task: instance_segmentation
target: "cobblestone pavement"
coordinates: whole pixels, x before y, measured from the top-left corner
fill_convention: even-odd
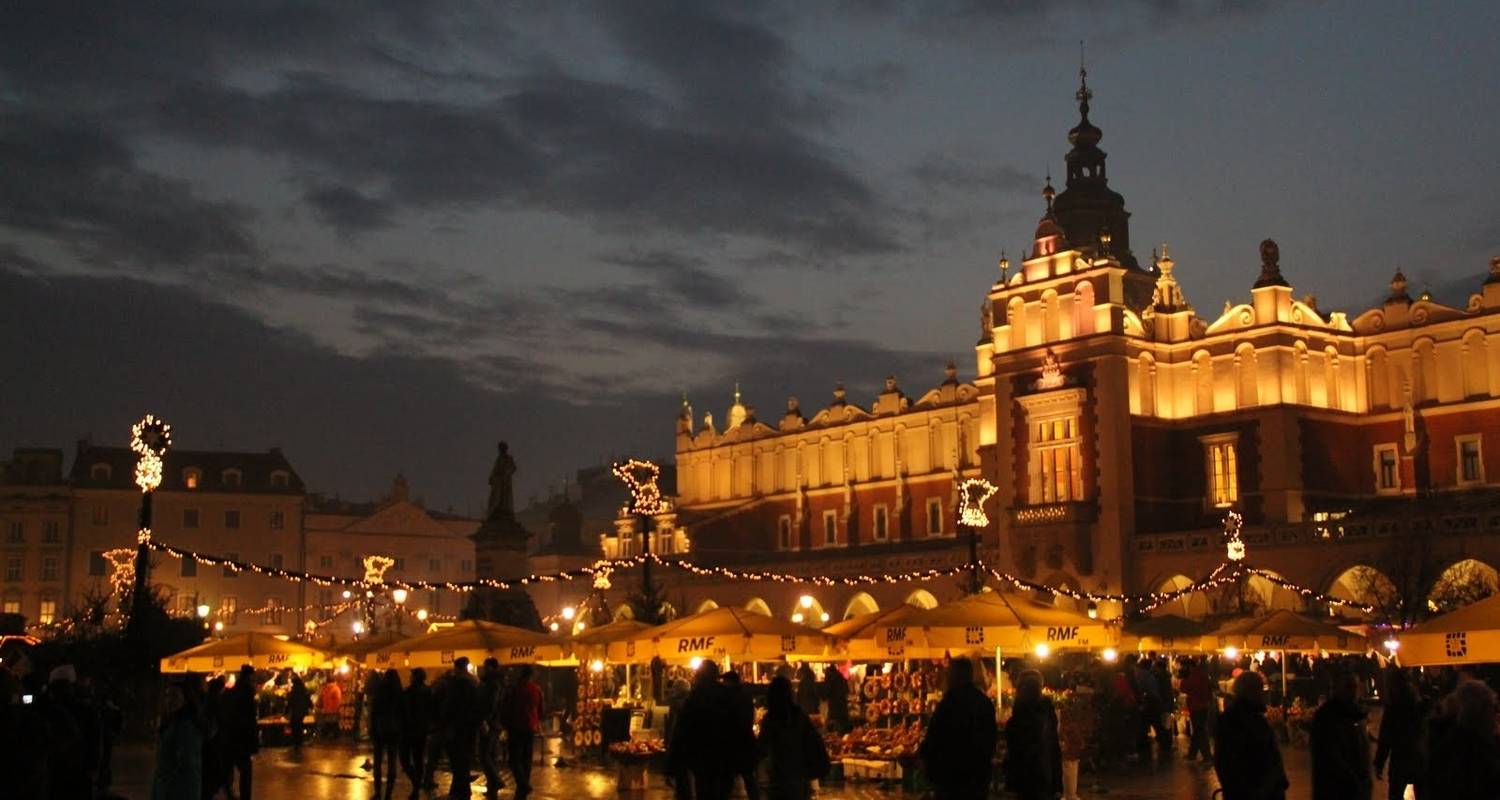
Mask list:
[[[310,745],[297,755],[285,748],[266,748],[255,758],[255,797],[260,800],[367,800],[373,797],[372,774],[363,767],[369,751],[348,743]],[[1088,774],[1081,776],[1082,797],[1116,800],[1209,800],[1216,784],[1211,767],[1171,756],[1148,765],[1130,764],[1106,775]],[[614,770],[606,765],[576,763],[562,768],[537,768],[534,774],[536,800],[601,800],[619,797]],[[130,800],[149,799],[153,752],[146,746],[126,746],[116,751],[116,793]],[[875,798],[918,799],[918,795],[878,784],[849,783],[825,787],[817,796],[829,800],[865,800]],[[1305,800],[1310,797],[1308,760],[1304,748],[1286,747],[1283,751],[1293,787],[1287,800]],[[647,790],[629,795],[638,800],[671,800],[671,790],[659,775],[649,776]],[[398,781],[395,797],[404,799],[411,788],[403,777]],[[474,798],[482,797],[483,777],[474,783]],[[1384,783],[1377,783],[1375,797],[1385,797]],[[439,786],[446,790],[447,774],[439,771]],[[500,795],[504,800],[512,796],[508,790]]]

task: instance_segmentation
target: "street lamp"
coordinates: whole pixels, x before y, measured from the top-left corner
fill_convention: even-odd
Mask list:
[[[197,605],[196,610],[198,618],[202,619],[206,619],[211,612],[211,608],[207,603]]]
[[[571,606],[566,606],[561,611],[562,618],[569,621],[573,620],[577,613],[575,607]]]
[[[429,613],[427,609],[420,609],[416,612],[416,616],[419,622],[425,623],[428,619]]]
[[[799,599],[799,604],[802,609],[811,609],[814,603],[814,598],[810,595],[803,594]]]
[[[397,588],[391,591],[392,600],[399,606],[405,603],[408,597],[408,591],[403,588]]]
[[[997,487],[982,478],[970,478],[959,484],[958,491],[959,498],[958,519],[959,527],[968,529],[969,546],[970,592],[976,594],[982,590],[984,582],[980,574],[980,563],[978,553],[978,540],[980,531],[989,525],[989,519],[983,508],[983,504],[997,491]]]
[[[353,633],[357,636],[364,633],[365,627],[362,621],[356,619],[351,626]]]
[[[630,513],[638,517],[641,526],[642,546],[642,595],[647,603],[657,604],[655,588],[651,578],[652,553],[651,548],[651,525],[656,515],[666,510],[666,504],[662,498],[658,484],[661,469],[651,461],[632,458],[612,466],[612,473],[625,483],[631,494]],[[655,608],[645,609],[649,622],[659,622],[660,605]]]

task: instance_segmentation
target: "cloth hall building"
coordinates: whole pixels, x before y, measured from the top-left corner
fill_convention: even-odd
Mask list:
[[[981,548],[985,561],[1027,579],[1092,591],[1137,593],[1183,586],[1223,561],[1222,520],[1229,509],[1243,513],[1250,562],[1314,590],[1355,598],[1403,545],[1420,538],[1439,573],[1454,564],[1474,568],[1492,582],[1500,546],[1500,258],[1457,308],[1412,293],[1399,270],[1390,278],[1385,302],[1357,313],[1323,311],[1313,299],[1297,299],[1275,242],[1261,243],[1258,269],[1246,270],[1246,296],[1208,312],[1189,302],[1166,246],[1143,259],[1132,248],[1126,201],[1109,185],[1101,130],[1090,121],[1087,84],[1077,94],[1082,119],[1069,133],[1064,187],[1044,187],[1045,208],[1028,251],[1014,265],[1002,258],[998,277],[985,293],[973,381],[961,381],[952,363],[937,386],[908,394],[893,376],[870,407],[856,405],[837,387],[827,405],[810,409],[791,397],[779,419],[761,419],[736,395],[722,427],[697,419],[685,400],[676,430],[677,488],[672,508],[656,520],[655,550],[688,552],[699,565],[758,565],[779,571],[836,576],[965,564],[969,547],[954,525],[958,481],[981,476],[999,486]],[[839,618],[901,602],[927,604],[959,594],[961,578],[858,589],[727,581],[673,572],[671,602],[684,612],[733,603],[784,616],[801,612],[804,592],[817,604],[803,616]],[[624,516],[601,538],[607,556],[638,548],[637,522]],[[1250,587],[1267,606],[1298,606],[1300,598],[1257,577]],[[1219,598],[1198,595],[1173,607],[1196,617],[1217,609]]]

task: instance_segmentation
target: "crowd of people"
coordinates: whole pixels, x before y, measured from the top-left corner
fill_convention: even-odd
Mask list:
[[[5,775],[2,796],[31,799],[112,797],[114,739],[121,733],[122,714],[112,695],[112,686],[78,675],[72,665],[61,665],[51,670],[45,682],[21,679],[8,668],[0,668],[0,743],[0,774]]]

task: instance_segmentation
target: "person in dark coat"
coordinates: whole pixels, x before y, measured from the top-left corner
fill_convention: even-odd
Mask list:
[[[155,767],[152,786],[152,800],[198,800],[202,794],[203,777],[202,766],[203,737],[199,713],[183,689],[177,686],[171,686],[166,689],[164,711],[158,735]]]
[[[1058,738],[1056,710],[1050,700],[1042,695],[1042,677],[1037,671],[1029,670],[1019,676],[1014,707],[1005,729],[1007,747],[1004,768],[1007,789],[1023,800],[1051,800],[1061,788],[1060,742]]]
[[[393,795],[397,774],[398,753],[402,727],[402,688],[399,675],[395,669],[387,669],[374,685],[371,695],[371,708],[369,716],[370,736],[374,750],[375,796],[380,797],[383,787],[386,799]]]
[[[486,658],[482,669],[479,689],[480,715],[480,740],[478,754],[486,785],[485,796],[492,799],[504,786],[499,767],[500,757],[501,706],[504,695],[503,678],[500,665],[496,658]]]
[[[827,718],[824,725],[830,732],[843,733],[851,730],[848,699],[849,685],[842,673],[835,665],[831,664],[825,667],[822,694],[827,703]]]
[[[4,775],[6,792],[17,800],[42,800],[47,796],[48,758],[50,740],[47,734],[47,726],[37,706],[22,703],[23,687],[21,681],[6,667],[0,665],[0,742],[7,743],[0,747],[0,774]]]
[[[433,701],[431,688],[426,685],[426,671],[421,668],[414,668],[411,674],[409,684],[403,693],[402,712],[402,727],[399,752],[401,765],[412,785],[410,797],[414,800],[418,797],[425,777],[424,760],[433,714]]]
[[[759,756],[768,762],[767,800],[811,800],[811,780],[821,779],[829,765],[829,757],[821,736],[808,717],[794,702],[790,679],[778,675],[770,684],[767,697],[766,713],[762,720],[757,745]]]
[[[1181,683],[1181,690],[1184,695],[1191,728],[1191,735],[1187,759],[1192,760],[1199,756],[1205,761],[1211,760],[1209,741],[1209,722],[1210,712],[1215,701],[1213,684],[1207,674],[1203,663],[1192,662],[1187,666],[1186,673]]]
[[[1265,717],[1266,706],[1264,681],[1258,673],[1247,671],[1238,676],[1233,683],[1233,699],[1229,707],[1219,718],[1215,729],[1214,760],[1215,769],[1225,800],[1284,800],[1289,785],[1276,737]]]
[[[233,688],[225,692],[222,705],[221,730],[224,740],[226,786],[233,770],[238,772],[239,800],[251,800],[253,781],[253,757],[259,748],[259,732],[257,708],[257,684],[254,667],[246,663],[241,668]]]
[[[477,740],[480,718],[478,685],[469,671],[469,659],[464,657],[455,658],[453,669],[443,691],[443,701],[439,713],[446,738],[445,744],[452,777],[449,789],[449,797],[467,800],[471,792],[471,778],[470,769]]]
[[[1358,678],[1350,672],[1339,672],[1333,676],[1328,699],[1316,709],[1309,727],[1309,742],[1312,764],[1312,800],[1370,800],[1373,787],[1370,752],[1366,724],[1366,714],[1357,704]]]
[[[1429,761],[1426,780],[1419,788],[1419,797],[1446,800],[1476,800],[1495,797],[1500,786],[1500,736],[1496,724],[1497,703],[1495,693],[1483,683],[1471,680],[1460,682],[1445,702],[1445,713],[1430,726],[1427,750]]]
[[[679,678],[674,680],[666,695],[668,710],[664,726],[664,740],[669,743],[674,741],[677,723],[690,692],[690,688],[687,682]],[[668,782],[674,789],[674,797],[678,800],[692,800],[692,790],[690,774],[683,767],[676,771],[668,771]]]
[[[732,787],[734,776],[738,777],[744,785],[746,795],[749,800],[757,800],[759,793],[757,777],[757,757],[754,728],[755,716],[753,701],[743,686],[738,672],[730,670],[721,677],[727,701],[731,710],[731,726],[727,734],[732,773],[730,781]]]
[[[816,676],[810,666],[805,662],[799,666],[796,675],[796,698],[798,706],[809,716],[818,715],[820,711],[819,704],[819,689]]]
[[[305,718],[312,705],[311,697],[301,676],[294,673],[291,679],[291,687],[288,694],[287,705],[287,713],[291,734],[292,746],[300,749],[304,740]]]
[[[208,682],[200,714],[201,729],[204,737],[202,754],[203,796],[206,800],[215,796],[222,790],[228,795],[232,793],[229,783],[231,776],[227,753],[227,735],[223,727],[226,718],[225,703],[225,680],[223,676],[218,676]]]
[[[968,800],[987,797],[989,791],[997,733],[995,706],[975,684],[973,664],[966,659],[952,661],[949,668],[947,689],[934,712],[919,751],[937,800]]]
[[[719,680],[719,669],[713,661],[704,661],[697,671],[693,686],[676,720],[673,738],[668,748],[668,767],[672,774],[692,773],[694,785],[694,797],[698,800],[723,800],[729,796],[734,772],[727,733],[731,727],[732,712],[729,701]]]
[[[1405,674],[1400,668],[1391,665],[1385,672],[1384,705],[1381,718],[1374,762],[1374,775],[1378,779],[1389,764],[1387,780],[1388,800],[1403,800],[1406,785],[1418,783],[1422,775],[1422,755],[1421,751],[1422,715],[1415,691]]]

